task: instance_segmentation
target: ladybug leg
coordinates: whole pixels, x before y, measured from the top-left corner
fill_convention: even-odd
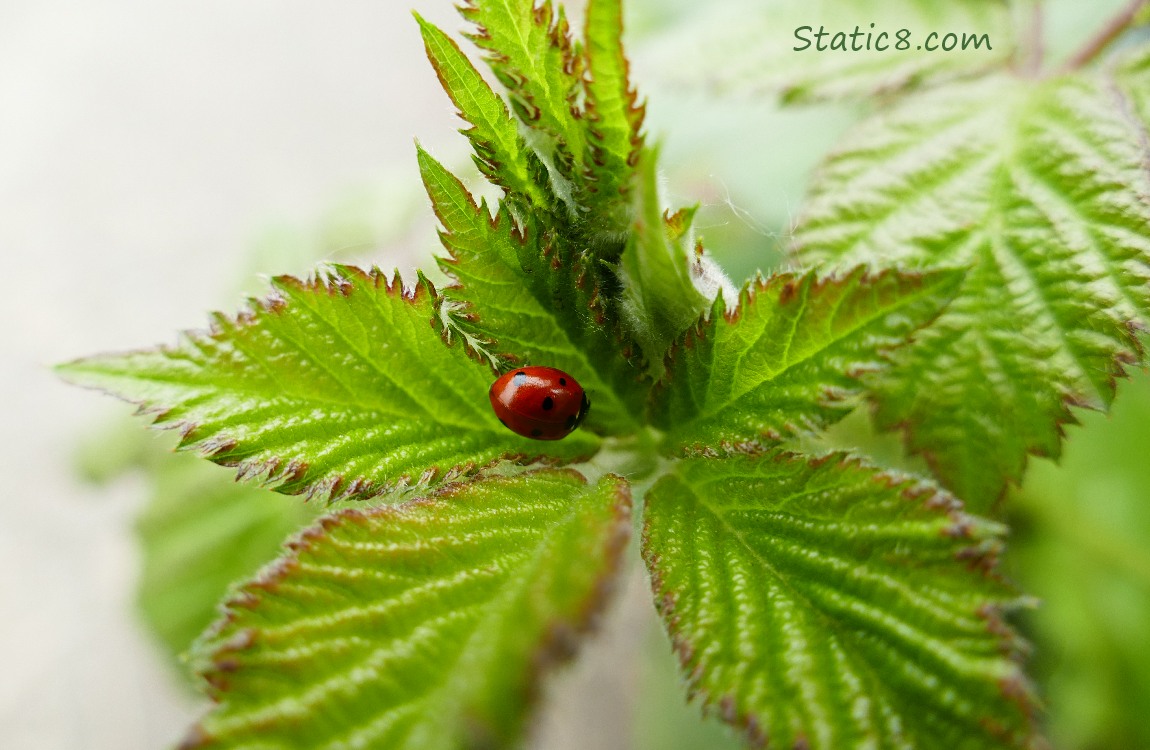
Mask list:
[[[587,414],[590,408],[590,402],[585,392],[583,392],[582,401],[579,410],[576,414],[570,427],[571,431],[580,426]]]

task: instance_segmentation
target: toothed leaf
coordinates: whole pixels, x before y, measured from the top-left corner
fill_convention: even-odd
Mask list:
[[[1000,617],[1016,597],[993,573],[1002,527],[964,514],[957,500],[921,483],[883,473],[838,454],[818,459],[786,454],[684,460],[646,494],[643,548],[657,604],[687,677],[689,690],[758,745],[815,750],[868,747],[913,750],[1023,748],[1031,737],[1029,689],[1014,655],[1018,641]]]
[[[652,149],[643,152],[638,169],[636,199],[639,208],[635,226],[620,262],[620,277],[623,287],[622,310],[648,361],[660,363],[671,341],[680,335],[708,309],[710,302],[694,285],[689,268],[695,251],[688,246],[690,241],[689,228],[695,210],[682,210],[672,216],[665,217],[658,196],[655,167],[657,154]]]
[[[781,439],[800,430],[822,427],[841,418],[853,407],[847,399],[859,390],[857,376],[886,367],[886,352],[904,343],[910,334],[939,314],[961,281],[962,272],[950,270],[915,273],[888,272],[870,276],[860,267],[843,276],[819,278],[813,272],[798,276],[787,273],[756,282],[740,294],[738,310],[726,315],[720,297],[707,321],[688,331],[672,350],[665,375],[654,395],[650,414],[654,423],[667,431],[666,444],[671,450],[692,452],[737,449]]]
[[[447,347],[434,330],[433,294],[423,281],[409,297],[397,279],[391,286],[378,270],[367,273],[351,267],[333,265],[330,272],[308,281],[282,276],[273,281],[275,295],[234,318],[217,315],[211,332],[188,332],[177,346],[80,360],[61,367],[62,374],[75,383],[106,390],[157,414],[156,425],[181,430],[180,447],[196,451],[218,463],[239,467],[241,476],[261,479],[282,492],[329,498],[368,496],[454,477],[506,457],[573,459],[595,452],[596,438],[582,430],[561,441],[545,443],[518,437],[499,424],[489,404],[487,390],[495,375],[486,367],[469,359],[462,345]]]
[[[541,246],[534,223],[520,234],[504,209],[492,220],[485,205],[477,205],[459,180],[421,149],[418,155],[424,182],[442,226],[441,238],[451,257],[440,261],[442,269],[459,283],[443,290],[448,323],[468,339],[470,345],[502,362],[553,366],[571,373],[588,393],[593,406],[586,422],[588,428],[612,434],[634,431],[643,399],[642,369],[626,355],[627,344],[620,332],[606,321],[604,295],[595,276],[574,259],[562,261],[554,247]]]
[[[630,496],[624,479],[608,476],[592,487],[574,471],[545,470],[510,478],[492,478],[460,486],[405,506],[343,511],[326,516],[294,542],[291,551],[238,591],[213,633],[200,644],[196,659],[218,705],[189,735],[186,748],[233,748],[364,747],[419,750],[514,746],[544,671],[570,656],[602,605],[629,535]]]
[[[549,194],[545,168],[528,147],[502,98],[494,92],[455,43],[446,34],[417,15],[428,56],[445,90],[459,109],[461,117],[472,125],[465,133],[473,145],[476,162],[485,176],[515,195],[520,195],[531,205],[547,208],[554,202]]]
[[[549,0],[536,7],[535,0],[466,0],[459,8],[464,17],[476,24],[478,30],[469,36],[484,51],[490,67],[509,92],[515,112],[528,126],[541,130],[557,139],[558,150],[554,160],[561,173],[569,178],[582,172],[586,141],[585,130],[574,112],[581,89],[582,59],[573,49],[568,25],[560,5],[558,14]]]
[[[1059,455],[1062,423],[1073,420],[1067,404],[1105,409],[1114,395],[1114,378],[1141,352],[1129,325],[1146,321],[1150,308],[1150,174],[1146,169],[1145,126],[1130,115],[1130,103],[1105,75],[1085,74],[1042,82],[994,78],[915,97],[863,124],[823,165],[802,214],[795,238],[803,259],[844,264],[878,262],[899,267],[965,263],[972,267],[961,292],[949,309],[874,387],[877,423],[885,429],[905,428],[909,449],[926,455],[939,479],[974,508],[986,509],[1023,473],[1027,453]]]
[[[584,32],[587,74],[585,115],[589,146],[586,178],[589,182],[588,190],[596,197],[590,200],[592,211],[601,210],[617,214],[611,223],[618,229],[626,226],[627,221],[619,209],[626,207],[619,199],[626,194],[643,142],[640,132],[644,115],[628,77],[628,65],[622,45],[623,16],[620,0],[588,0]]]

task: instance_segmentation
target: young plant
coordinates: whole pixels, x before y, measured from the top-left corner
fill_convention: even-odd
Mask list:
[[[589,0],[578,41],[560,7],[528,0],[472,0],[460,8],[506,97],[498,95],[450,37],[417,16],[429,58],[467,127],[477,167],[503,193],[493,211],[421,147],[416,156],[441,229],[447,285],[332,264],[307,279],[275,277],[270,295],[168,347],[80,360],[60,367],[65,378],[130,400],[181,436],[180,445],[277,491],[331,504],[255,577],[232,591],[221,618],[196,642],[191,659],[216,705],[186,737],[185,748],[351,747],[410,748],[505,747],[520,740],[541,681],[594,624],[626,559],[632,527],[641,526],[641,556],[690,693],[757,745],[802,748],[992,748],[1033,746],[1035,700],[1019,662],[1023,644],[1002,617],[1023,600],[995,571],[1004,526],[966,513],[957,497],[925,480],[886,471],[845,453],[807,454],[794,442],[843,418],[868,389],[883,426],[906,426],[945,483],[986,513],[1030,451],[1056,452],[1067,403],[1105,406],[1122,363],[1142,356],[1129,327],[1147,311],[1146,53],[1104,73],[1074,72],[1035,84],[1000,73],[907,97],[860,128],[819,174],[796,235],[802,257],[839,260],[835,274],[789,270],[732,287],[692,235],[693,208],[665,212],[656,190],[656,151],[642,136],[643,110],[629,81],[619,0]],[[562,440],[532,440],[500,425],[487,394],[496,377],[529,365],[555,367],[581,384],[592,404],[582,427]]]

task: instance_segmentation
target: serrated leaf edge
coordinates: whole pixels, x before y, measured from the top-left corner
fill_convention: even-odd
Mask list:
[[[309,469],[308,462],[294,460],[285,462],[275,458],[259,461],[232,457],[228,455],[240,442],[221,436],[202,441],[190,441],[191,435],[200,425],[190,420],[161,421],[171,409],[127,397],[106,388],[73,381],[68,374],[69,367],[94,360],[178,351],[178,346],[162,345],[157,347],[123,351],[70,361],[57,366],[56,371],[63,379],[81,387],[101,392],[136,406],[135,416],[154,417],[149,429],[177,431],[180,439],[174,450],[192,452],[219,465],[236,469],[236,480],[286,494],[301,496],[305,502],[318,501],[330,504],[353,499],[365,500],[387,496],[398,502],[433,485],[449,486],[470,480],[499,465],[529,465],[556,466],[587,461],[590,455],[565,459],[554,456],[508,451],[486,463],[464,462],[446,469],[432,464],[416,477],[406,473],[383,483],[338,475],[304,485],[296,484]],[[223,335],[225,326],[245,327],[252,325],[260,314],[279,314],[288,303],[279,290],[290,287],[302,292],[324,292],[330,295],[350,296],[354,288],[348,278],[358,278],[410,304],[429,297],[433,307],[439,296],[432,282],[419,271],[415,285],[405,286],[397,269],[390,277],[376,265],[368,269],[343,264],[325,263],[318,267],[311,277],[303,279],[287,274],[271,278],[272,291],[262,298],[249,297],[246,308],[231,316],[221,312],[212,313],[209,328],[183,330],[180,337],[191,341]],[[448,329],[439,328],[439,316],[437,312],[427,321],[445,346],[453,346]],[[469,359],[482,362],[481,352],[473,352],[464,346]]]
[[[446,238],[451,235],[433,200],[433,209],[441,226],[438,231],[445,255],[436,255],[435,261],[449,281],[436,298],[439,322],[437,326],[449,344],[451,332],[458,332],[469,356],[479,361],[487,361],[496,373],[502,373],[522,363],[522,358],[512,352],[502,350],[498,340],[489,337],[477,336],[466,330],[459,322],[478,324],[482,321],[482,311],[470,301],[452,298],[448,293],[453,289],[464,289],[464,285],[453,272],[453,267],[465,261],[456,256]],[[444,173],[456,182],[461,193],[465,196],[471,210],[481,217],[493,232],[499,232],[504,221],[509,222],[508,235],[511,241],[523,246],[527,244],[529,229],[508,216],[502,206],[493,215],[486,201],[482,199],[477,203],[474,196],[456,175],[444,168]],[[588,281],[595,285],[587,295],[587,312],[596,325],[604,325],[609,318],[605,306],[602,286],[590,272],[583,258],[568,258],[574,276],[576,289],[584,290]],[[637,373],[645,372],[640,351],[623,333],[619,325],[610,334],[617,346],[619,354],[636,368]],[[552,243],[540,249],[540,259],[553,266],[563,262]],[[590,369],[593,364],[569,338],[573,351],[579,352]],[[512,269],[521,274],[522,269]]]
[[[858,285],[868,284],[892,275],[920,279],[946,271],[962,271],[966,269],[943,267],[921,271],[878,267],[865,264],[846,269],[833,269],[828,274],[813,270],[791,270],[774,273],[766,277],[758,274],[740,288],[734,306],[728,307],[720,288],[709,310],[672,343],[664,357],[664,375],[652,388],[648,401],[648,409],[656,402],[660,393],[668,387],[673,377],[673,368],[680,351],[693,347],[713,331],[720,318],[729,325],[737,324],[746,308],[756,300],[759,294],[770,291],[777,284],[784,285],[778,301],[779,307],[795,299],[800,288],[810,278],[811,293],[831,284],[848,283],[857,277]],[[765,431],[756,439],[738,442],[723,440],[716,447],[698,442],[680,446],[679,455],[683,457],[707,457],[714,458],[735,454],[756,454],[775,444],[820,427],[816,425],[787,424],[786,432]],[[894,357],[897,351],[913,344],[916,332],[931,325],[946,309],[962,286],[956,282],[945,303],[896,345],[876,350],[876,357],[888,365],[895,363]],[[825,393],[823,405],[835,406],[851,395],[832,390]],[[861,382],[862,378],[872,374],[872,370],[853,370],[843,373],[850,379]]]
[[[1004,547],[999,537],[1006,529],[999,524],[967,514],[961,501],[944,489],[915,476],[880,467],[860,456],[841,451],[814,456],[783,450],[764,450],[746,454],[781,463],[796,461],[808,462],[817,467],[834,462],[845,468],[877,469],[872,479],[877,484],[896,491],[908,502],[920,503],[924,508],[946,514],[952,523],[941,533],[952,538],[970,540],[972,545],[956,552],[956,560],[985,579],[1014,588],[999,571],[999,559]],[[649,575],[653,600],[683,674],[688,702],[700,699],[704,715],[717,714],[721,720],[741,732],[751,747],[768,748],[770,740],[756,718],[747,711],[738,711],[733,694],[711,695],[700,686],[701,666],[696,662],[694,648],[679,630],[674,593],[667,590],[659,568],[660,556],[650,550],[649,539],[650,520],[644,516],[640,541],[640,551]],[[976,611],[977,616],[986,621],[987,631],[997,638],[1001,652],[1017,669],[1011,679],[1000,681],[999,687],[1003,697],[1019,706],[1029,728],[1029,743],[1038,743],[1037,714],[1040,708],[1034,688],[1026,677],[1023,667],[1030,646],[1007,622],[1006,613],[1031,604],[1031,600],[1020,595],[1012,602],[987,602]],[[793,750],[809,750],[809,745],[800,740]]]
[[[606,547],[604,571],[586,598],[574,623],[552,622],[546,637],[540,642],[531,660],[527,704],[532,705],[540,696],[542,682],[549,673],[575,656],[581,639],[593,633],[599,625],[599,619],[615,590],[624,555],[631,537],[633,501],[629,483],[622,476],[607,474],[615,483],[613,510],[617,519]],[[368,518],[399,517],[417,508],[432,506],[444,500],[449,500],[463,488],[463,484],[442,487],[401,505],[386,505],[367,508],[341,508],[321,517],[288,539],[284,545],[284,554],[260,570],[254,578],[241,585],[221,605],[221,615],[197,640],[192,649],[193,653],[220,636],[237,618],[236,609],[253,610],[261,604],[261,594],[272,591],[299,566],[299,557],[332,529],[346,523],[356,523]],[[214,704],[219,704],[229,689],[226,676],[240,667],[234,655],[253,648],[259,637],[254,628],[246,628],[211,647],[196,672],[206,686],[205,691]],[[192,726],[178,746],[179,750],[197,750],[213,740],[200,719]],[[584,486],[589,485],[588,478],[574,468],[538,470],[578,478]]]
[[[1061,458],[1061,451],[1067,438],[1064,427],[1081,425],[1071,408],[1107,413],[1109,409],[1091,403],[1077,394],[1064,390],[1061,394],[1060,406],[1051,423],[1057,437],[1057,451],[1047,451],[1038,445],[1028,445],[1022,455],[1022,463],[1017,474],[1005,474],[999,494],[991,499],[987,507],[991,513],[999,514],[1010,491],[1021,487],[1032,457],[1043,458],[1056,462]],[[947,472],[943,471],[938,458],[939,451],[928,448],[918,441],[915,421],[911,418],[880,423],[876,416],[882,407],[876,394],[868,390],[865,396],[872,423],[884,432],[895,433],[905,455],[921,457],[926,463],[932,475],[942,480],[947,479]],[[1150,330],[1137,321],[1123,321],[1133,343],[1132,351],[1119,352],[1112,357],[1109,384],[1115,390],[1119,379],[1126,380],[1131,377],[1127,366],[1141,366],[1145,360],[1145,352],[1138,334]]]

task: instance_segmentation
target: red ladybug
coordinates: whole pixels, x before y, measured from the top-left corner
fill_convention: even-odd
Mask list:
[[[579,426],[588,412],[590,403],[583,389],[572,376],[558,369],[544,366],[530,366],[515,369],[504,374],[493,383],[489,391],[489,397],[496,415],[504,426],[522,436],[542,440],[557,440],[565,437]]]

